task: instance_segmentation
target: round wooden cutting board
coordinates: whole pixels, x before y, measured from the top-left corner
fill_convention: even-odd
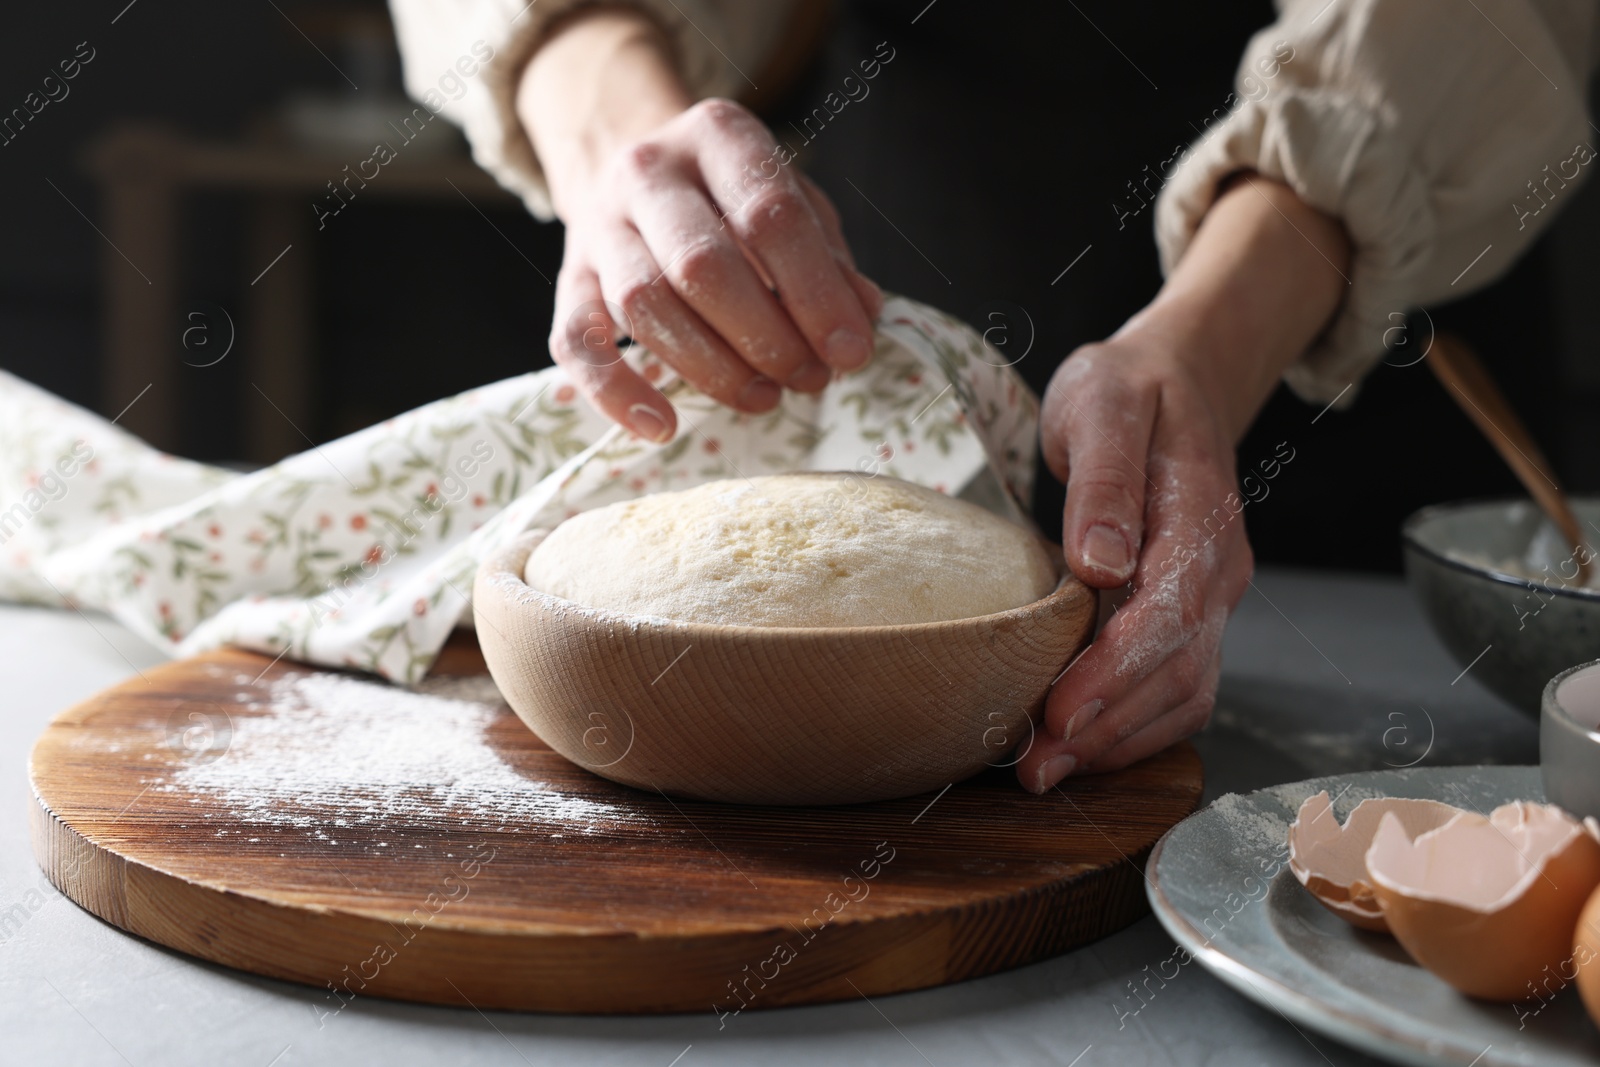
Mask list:
[[[34,852],[51,881],[85,909],[128,931],[204,959],[321,988],[330,1014],[360,995],[492,1008],[591,1013],[734,1012],[923,988],[1002,970],[1061,953],[1124,927],[1147,911],[1141,866],[1157,838],[1199,804],[1203,770],[1187,743],[1119,773],[1073,780],[1042,798],[1023,791],[1007,767],[920,797],[837,808],[763,808],[690,801],[613,784],[554,754],[497,699],[473,642],[453,642],[421,694],[231,649],[169,664],[106,691],[56,718],[32,751]]]

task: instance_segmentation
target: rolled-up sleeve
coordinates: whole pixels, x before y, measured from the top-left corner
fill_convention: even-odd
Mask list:
[[[1154,224],[1164,272],[1180,260],[1227,175],[1246,168],[1288,184],[1307,204],[1342,220],[1355,249],[1345,298],[1335,319],[1284,378],[1299,395],[1312,402],[1349,404],[1360,380],[1385,353],[1385,336],[1415,307],[1463,295],[1503,274],[1574,193],[1594,158],[1595,133],[1587,119],[1586,84],[1594,53],[1594,0],[1278,0],[1279,19],[1253,37],[1237,72],[1236,92],[1171,171],[1158,199]]]
[[[545,178],[534,148],[515,111],[515,97],[521,72],[556,21],[579,7],[599,5],[593,0],[390,0],[407,92],[463,128],[476,162],[522,199],[533,215],[548,221],[554,214]],[[728,0],[605,0],[605,7],[627,6],[650,15],[664,28],[674,46],[680,72],[691,92],[698,98],[737,95],[776,43],[791,9],[789,3],[754,4]],[[454,87],[454,70],[476,69],[464,92],[455,97],[441,92],[440,81]]]

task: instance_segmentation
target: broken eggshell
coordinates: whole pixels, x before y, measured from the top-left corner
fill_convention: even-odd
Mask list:
[[[1350,813],[1342,827],[1333,813],[1327,791],[1306,798],[1289,830],[1290,868],[1304,887],[1332,912],[1360,929],[1388,933],[1388,928],[1368,875],[1365,856],[1384,814],[1392,814],[1411,838],[1441,826],[1462,811],[1457,807],[1431,800],[1382,797],[1363,800]]]
[[[1580,997],[1591,1019],[1600,1027],[1600,888],[1591,894],[1580,917],[1573,945],[1573,963],[1576,970],[1576,983]],[[1586,825],[1592,823],[1594,819],[1585,819]]]
[[[1489,816],[1461,811],[1448,822],[1413,839],[1400,819],[1385,813],[1366,857],[1366,866],[1390,932],[1418,963],[1466,995],[1490,1000],[1517,1001],[1535,994],[1537,981],[1569,959],[1581,910],[1600,881],[1600,827],[1591,820],[1585,826],[1554,805],[1519,802],[1497,807]]]

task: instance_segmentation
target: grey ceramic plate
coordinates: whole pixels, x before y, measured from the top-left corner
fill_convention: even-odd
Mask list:
[[[1306,1030],[1324,1034],[1396,1063],[1424,1065],[1576,1067],[1600,1062],[1600,1034],[1588,1020],[1574,990],[1516,1007],[1467,999],[1415,964],[1391,938],[1353,929],[1321,906],[1287,870],[1287,829],[1303,799],[1326,788],[1341,821],[1362,798],[1384,795],[1434,799],[1485,812],[1509,800],[1543,800],[1537,767],[1445,767],[1362,773],[1309,780],[1244,795],[1230,794],[1176,826],[1159,842],[1148,863],[1148,892],[1156,916],[1184,950],[1228,985]]]

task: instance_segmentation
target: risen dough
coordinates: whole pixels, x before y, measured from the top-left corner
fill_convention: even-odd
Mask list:
[[[1058,576],[1043,546],[1027,529],[971,504],[897,479],[837,473],[804,473],[719,481],[683,491],[660,493],[587,511],[560,523],[529,557],[524,578],[531,587],[583,606],[699,623],[802,627],[907,624],[977,617],[1033,603],[1055,588]]]

